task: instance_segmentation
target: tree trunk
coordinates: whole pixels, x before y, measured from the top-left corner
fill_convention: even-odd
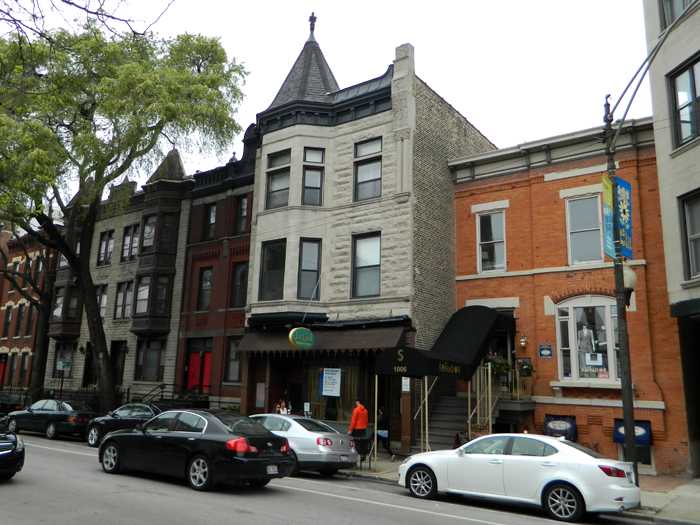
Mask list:
[[[42,304],[38,309],[38,315],[33,354],[29,393],[32,403],[44,397],[44,386],[47,362],[49,342],[48,332],[51,313],[51,303],[55,279],[55,272],[48,270],[45,275],[44,285],[42,296],[46,298],[42,300]]]

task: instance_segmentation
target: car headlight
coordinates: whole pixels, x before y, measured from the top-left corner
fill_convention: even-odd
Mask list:
[[[17,451],[21,451],[24,450],[24,444],[22,439],[20,436],[16,436],[16,440],[17,439],[15,448]]]

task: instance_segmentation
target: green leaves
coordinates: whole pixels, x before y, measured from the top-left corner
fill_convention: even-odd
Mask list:
[[[107,35],[89,24],[81,33],[55,32],[50,43],[44,39],[30,42],[23,36],[10,35],[0,41],[0,216],[11,208],[17,213],[17,203],[26,203],[27,214],[49,193],[51,186],[86,188],[89,180],[93,197],[97,199],[108,184],[133,167],[135,162],[152,161],[159,151],[158,144],[164,133],[183,147],[194,142],[212,149],[225,148],[241,128],[233,117],[242,97],[241,84],[245,76],[244,67],[228,59],[218,39],[186,34],[166,41],[150,35]]]

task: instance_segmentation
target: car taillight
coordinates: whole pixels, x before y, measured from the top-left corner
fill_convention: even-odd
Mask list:
[[[231,439],[226,442],[226,448],[229,450],[234,452],[238,455],[243,455],[249,453],[257,453],[259,449],[249,444],[246,438],[242,437],[241,438]]]
[[[327,438],[318,437],[316,441],[317,445],[322,446],[330,447],[333,443],[331,439]]]
[[[67,418],[67,422],[73,424],[78,422],[78,420],[77,416],[70,416]]]
[[[280,452],[283,454],[288,454],[290,450],[289,445],[287,440],[285,439],[282,444],[280,448]]]
[[[604,472],[609,477],[623,478],[627,477],[625,471],[618,468],[606,465],[599,465],[600,470]]]

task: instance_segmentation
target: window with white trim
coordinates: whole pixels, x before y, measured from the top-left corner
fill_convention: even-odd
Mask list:
[[[478,273],[490,271],[505,271],[506,267],[505,236],[505,214],[503,210],[477,214],[478,259]]]
[[[267,162],[267,182],[266,209],[272,209],[288,206],[289,194],[289,186],[291,155],[291,150],[286,150],[268,155]]]
[[[354,188],[354,201],[359,201],[379,197],[381,196],[382,168],[382,138],[377,138],[355,144],[354,153],[354,169],[355,173]]]
[[[572,380],[614,382],[619,380],[619,346],[617,338],[617,310],[615,300],[611,297],[587,295],[571,298],[557,305],[557,330],[559,375],[562,380]]]
[[[691,279],[700,278],[700,193],[696,193],[690,197],[683,199],[682,203],[683,207],[683,213],[685,220],[685,238],[687,254],[687,277]]]
[[[569,259],[569,265],[603,261],[603,243],[600,198],[599,194],[581,197],[571,198],[566,200]]]

